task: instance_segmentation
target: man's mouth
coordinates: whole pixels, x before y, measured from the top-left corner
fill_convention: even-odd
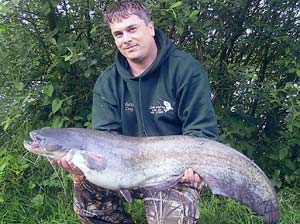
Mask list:
[[[131,45],[133,46],[129,46],[124,49],[128,51],[129,51],[135,48],[137,45]]]

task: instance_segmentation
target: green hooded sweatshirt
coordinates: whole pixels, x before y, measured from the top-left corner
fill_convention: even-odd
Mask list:
[[[174,45],[170,39],[166,38],[160,30],[156,30],[155,37],[156,43],[158,47],[158,53],[157,57],[150,67],[139,76],[135,77],[131,74],[127,60],[119,51],[116,56],[116,63],[111,66],[100,75],[94,87],[93,96],[92,121],[92,127],[99,130],[114,131],[130,136],[138,136],[189,135],[217,139],[217,124],[213,107],[211,101],[211,92],[207,75],[201,63],[182,51],[176,49]]]

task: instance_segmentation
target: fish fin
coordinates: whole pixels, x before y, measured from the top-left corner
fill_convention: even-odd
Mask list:
[[[96,171],[100,171],[104,170],[107,166],[107,162],[106,159],[102,157],[95,153],[91,152],[84,151],[83,153],[82,151],[82,156],[83,156],[86,162],[86,166],[90,169]]]
[[[128,203],[132,203],[133,200],[131,195],[130,191],[126,190],[120,190],[121,195],[123,196]]]
[[[183,175],[179,175],[181,176],[174,176],[173,178],[166,181],[162,182],[158,184],[147,186],[143,187],[144,189],[154,191],[161,191],[172,188],[173,187],[178,183],[179,183]]]
[[[271,211],[264,214],[264,224],[275,224],[279,222],[280,218],[280,209],[278,208],[277,210]]]

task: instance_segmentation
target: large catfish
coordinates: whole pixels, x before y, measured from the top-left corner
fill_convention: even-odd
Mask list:
[[[89,129],[75,128],[63,128],[59,129],[47,128],[30,132],[33,141],[24,141],[25,148],[34,153],[47,157],[51,160],[66,160],[71,161],[82,170],[88,180],[97,185],[107,189],[124,191],[137,188],[150,188],[160,190],[170,188],[179,182],[185,169],[190,168],[197,172],[210,188],[213,194],[222,195],[237,200],[251,208],[256,213],[264,218],[264,223],[269,224],[279,222],[280,210],[276,194],[269,180],[262,170],[252,161],[236,150],[219,142],[203,138],[180,135],[156,137],[130,137],[117,134]]]

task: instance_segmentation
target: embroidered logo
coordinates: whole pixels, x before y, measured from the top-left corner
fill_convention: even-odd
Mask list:
[[[125,111],[132,112],[134,111],[134,104],[130,102],[125,102],[124,109]]]
[[[170,102],[163,100],[160,99],[158,102],[158,105],[152,105],[149,107],[151,115],[152,114],[161,114],[166,113],[172,110],[174,110]]]
[[[166,113],[171,110],[173,110],[173,107],[172,107],[170,102],[166,101],[163,101],[163,103],[165,107],[164,109],[165,113]]]

